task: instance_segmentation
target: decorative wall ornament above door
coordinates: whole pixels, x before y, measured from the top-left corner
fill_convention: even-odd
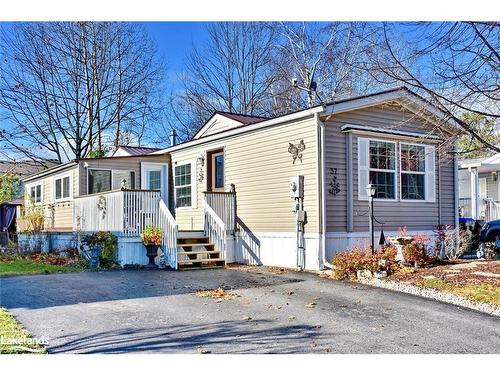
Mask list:
[[[294,165],[297,159],[301,161],[302,163],[303,151],[304,151],[306,147],[303,139],[298,143],[289,143],[288,152],[292,155],[293,163]]]

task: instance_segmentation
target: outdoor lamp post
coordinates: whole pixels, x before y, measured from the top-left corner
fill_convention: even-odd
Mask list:
[[[369,227],[371,239],[371,251],[373,255],[374,253],[374,224],[373,203],[373,198],[375,195],[376,191],[376,187],[372,184],[368,184],[366,188],[367,194],[369,198]]]

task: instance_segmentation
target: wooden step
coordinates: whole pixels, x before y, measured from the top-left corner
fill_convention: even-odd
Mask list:
[[[217,254],[220,252],[216,250],[209,250],[211,251],[204,250],[206,251],[199,250],[201,251],[178,251],[177,254],[180,255],[188,255],[205,254]]]
[[[177,244],[180,245],[196,244],[200,244],[209,243],[209,238],[207,237],[187,237],[185,238],[177,238]]]
[[[208,243],[208,242],[206,243],[201,243],[183,244],[177,244],[177,247],[180,248],[192,248],[197,246],[210,247],[214,247],[214,244],[212,243]]]
[[[220,262],[224,262],[226,261],[222,258],[206,258],[202,259],[193,259],[183,260],[179,260],[176,262],[180,265],[196,263],[207,263]]]

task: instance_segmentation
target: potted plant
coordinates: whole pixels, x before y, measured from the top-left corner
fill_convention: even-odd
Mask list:
[[[158,250],[160,246],[163,235],[163,231],[159,227],[153,226],[147,226],[144,230],[142,235],[142,239],[146,249],[146,254],[149,259],[149,263],[146,268],[157,268],[154,259],[158,254]]]

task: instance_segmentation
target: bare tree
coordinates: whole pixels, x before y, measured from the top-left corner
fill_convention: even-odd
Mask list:
[[[207,25],[208,41],[202,48],[194,47],[192,52],[187,61],[185,74],[181,78],[184,85],[180,98],[181,103],[176,104],[182,108],[191,110],[194,123],[199,123],[216,110],[235,112],[252,115],[261,115],[267,112],[267,103],[269,99],[269,88],[273,81],[273,73],[269,68],[272,55],[274,39],[274,32],[261,23],[237,23],[225,22]]]
[[[350,22],[318,23],[287,23],[283,22],[274,26],[279,30],[280,40],[275,58],[274,68],[277,72],[278,79],[273,83],[274,112],[278,114],[314,105],[319,102],[330,101],[341,96],[350,96],[367,92],[371,87],[370,83],[375,82],[360,67],[366,51],[369,47],[366,43],[366,34],[369,30],[365,24]]]
[[[157,105],[152,99],[162,80],[163,65],[154,59],[155,47],[142,27],[136,24],[75,22],[17,24],[12,31],[4,30],[1,37],[0,94],[1,114],[6,125],[0,132],[0,141],[7,152],[35,160],[43,158],[53,158],[61,161],[88,156],[92,152],[103,153],[106,148],[116,147],[123,138],[123,134],[129,134],[134,142],[137,138],[137,122],[152,113]]]
[[[500,113],[499,101],[500,97],[499,75],[500,57],[500,23],[456,22],[451,23],[381,24],[377,38],[371,41],[378,47],[371,56],[370,70],[381,81],[387,80],[400,83],[412,88],[421,94],[444,112],[448,118],[453,120],[476,141],[496,152],[500,152],[498,135],[494,140],[464,120],[464,114],[468,113],[482,116],[486,122],[494,122],[494,128],[498,128]],[[406,48],[398,48],[399,41],[406,37],[408,41]]]

